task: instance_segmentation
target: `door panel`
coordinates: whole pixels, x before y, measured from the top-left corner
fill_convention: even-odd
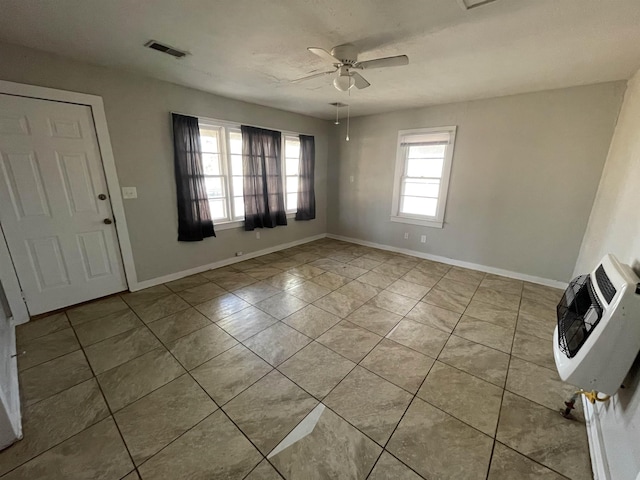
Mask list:
[[[30,314],[38,314],[125,290],[126,282],[114,223],[104,224],[105,219],[113,219],[105,178],[90,107],[86,106],[0,94],[0,211],[0,219]],[[107,195],[105,200],[98,199],[100,194]]]

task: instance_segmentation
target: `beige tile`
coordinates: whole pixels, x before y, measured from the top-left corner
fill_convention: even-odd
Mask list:
[[[326,266],[325,270],[346,278],[355,279],[359,277],[367,272],[367,270],[351,265],[343,263],[339,263],[339,265]]]
[[[405,317],[416,322],[424,324],[438,329],[450,334],[457,324],[460,318],[460,313],[449,310],[423,302],[418,302],[414,308]]]
[[[416,304],[417,300],[413,299],[384,290],[370,300],[368,303],[379,308],[381,308],[402,316],[406,315]]]
[[[392,277],[396,279],[400,278],[411,270],[411,268],[407,267],[400,266],[387,263],[384,263],[372,269],[371,271]]]
[[[473,427],[492,437],[495,435],[502,399],[503,389],[469,374],[457,369],[436,361],[417,395],[424,400]]]
[[[371,259],[364,257],[358,257],[348,262],[349,264],[366,270],[370,270],[382,264],[383,262],[376,260]]]
[[[331,293],[313,303],[316,306],[342,318],[344,318],[361,306],[365,302],[347,296],[342,294],[337,291]]]
[[[22,371],[61,356],[79,349],[80,347],[72,327],[39,337],[27,343],[21,345],[18,357],[18,370]]]
[[[505,382],[509,359],[509,355],[505,353],[456,336],[452,335],[438,357],[440,361],[478,377],[502,388]]]
[[[481,320],[495,324],[499,326],[513,330],[515,327],[517,319],[517,312],[511,309],[486,303],[479,301],[474,298],[469,304],[464,313],[468,316]]]
[[[216,324],[239,341],[243,341],[277,322],[277,319],[257,308],[251,306],[231,315],[220,321]]]
[[[552,341],[542,339],[516,331],[512,349],[512,355],[522,359],[555,371],[555,361],[553,355],[553,345]]]
[[[511,480],[515,479],[522,480],[563,480],[567,478],[560,475],[535,462],[500,443],[496,442],[489,472],[488,480]]]
[[[66,389],[90,379],[93,375],[82,351],[78,350],[21,372],[19,379],[22,405],[27,406],[47,398]]]
[[[242,310],[250,306],[251,305],[233,294],[229,293],[195,306],[196,309],[208,318],[214,322],[218,322],[218,321]]]
[[[224,404],[250,386],[272,370],[271,366],[244,346],[240,344],[232,348],[208,361],[191,371],[191,374],[196,380],[219,405]]]
[[[95,301],[67,310],[66,315],[73,326],[108,315],[113,313],[122,311],[128,309],[127,305],[119,296],[110,297]]]
[[[297,384],[320,400],[325,396],[357,365],[314,341],[301,350],[278,367],[280,371]]]
[[[522,297],[532,299],[532,300],[543,299],[549,302],[557,304],[564,293],[564,290],[551,287],[525,282],[524,283]]]
[[[232,272],[243,272],[249,269],[254,268],[260,266],[264,264],[264,262],[260,260],[260,257],[247,260],[223,267],[222,267],[208,271],[202,274],[208,277],[216,274]]]
[[[429,291],[421,301],[449,310],[459,313],[463,313],[470,301],[471,297],[466,295],[462,295],[445,289],[439,286],[439,283]]]
[[[387,336],[387,338],[436,359],[448,339],[449,335],[442,331],[426,325],[409,320],[403,319]]]
[[[520,305],[519,313],[532,317],[538,318],[543,321],[553,324],[557,322],[557,302],[548,302],[545,300],[522,298]]]
[[[497,435],[497,440],[511,448],[552,469],[570,478],[577,479],[591,478],[592,473],[588,447],[586,430],[581,422],[559,420],[557,410],[552,410],[509,392],[505,392],[500,417]]]
[[[341,321],[340,317],[332,314],[313,305],[309,305],[304,308],[296,312],[282,321],[309,337],[314,339],[321,335],[334,325]]]
[[[508,309],[517,311],[519,307],[521,297],[518,295],[514,295],[501,292],[503,291],[494,290],[480,286],[474,295],[474,299],[482,302],[487,303]]]
[[[266,282],[262,281],[239,289],[234,291],[234,294],[251,304],[256,304],[263,300],[278,294],[282,292]]]
[[[401,316],[369,304],[366,304],[356,310],[347,317],[347,320],[382,336],[386,335],[402,318]]]
[[[156,321],[152,322],[147,325],[149,328],[162,342],[167,343],[207,326],[211,324],[210,320],[193,308],[191,308],[168,316]]]
[[[119,411],[114,416],[131,455],[136,465],[140,465],[167,445],[216,410],[217,406],[193,379],[188,375],[183,375]]]
[[[324,400],[323,403],[361,431],[383,446],[391,435],[413,397],[411,394],[361,367],[356,367],[347,377],[338,384]]]
[[[375,466],[375,467],[367,480],[422,480],[422,478],[405,465],[390,454],[388,452],[384,451]]]
[[[555,327],[558,322],[551,322],[547,320],[521,313],[518,315],[517,332],[537,337],[548,342],[552,342]]]
[[[189,288],[179,292],[178,295],[189,304],[193,305],[197,305],[226,294],[227,293],[224,289],[213,283],[208,282],[200,285]]]
[[[551,409],[556,410],[563,406],[563,402],[570,398],[577,388],[560,380],[557,370],[552,370],[520,359],[516,357],[512,357],[510,362],[507,383],[505,388],[510,391]],[[579,412],[577,416],[583,416]],[[577,412],[582,411],[579,407]]]
[[[19,346],[35,339],[70,327],[70,325],[65,313],[58,313],[37,319],[33,319],[26,323],[16,326],[16,343]]]
[[[273,366],[277,366],[291,356],[308,344],[312,339],[295,330],[282,322],[278,322],[243,342],[246,347],[250,349]]]
[[[86,348],[85,352],[92,368],[96,375],[106,371],[161,346],[161,344],[153,334],[144,326],[109,338]]]
[[[488,470],[493,442],[492,439],[460,421],[423,401],[416,398],[410,406],[392,437],[387,447],[390,452],[425,478],[452,479],[485,479]]]
[[[199,365],[225,351],[237,344],[237,341],[222,329],[216,325],[210,325],[199,330],[193,332],[174,341],[168,343],[167,347],[176,358],[187,370],[191,370]]]
[[[357,363],[368,354],[381,339],[381,337],[348,321],[342,321],[316,339],[318,342],[352,361]]]
[[[418,268],[414,268],[401,277],[401,280],[415,284],[427,289],[427,291],[437,284],[443,276],[430,272],[426,272]],[[427,293],[426,291],[422,296]]]
[[[121,294],[121,297],[130,307],[135,305],[137,306],[141,304],[146,303],[152,300],[156,300],[169,295],[173,292],[164,285],[159,285],[133,292],[129,292]]]
[[[360,363],[360,365],[402,388],[415,394],[435,361],[433,359],[388,339],[383,339]]]
[[[244,480],[281,480],[282,478],[277,472],[269,463],[267,460],[263,460]]]
[[[101,318],[78,325],[74,329],[81,345],[85,347],[136,328],[144,326],[132,310],[125,310],[111,314]]]
[[[112,411],[116,411],[135,401],[154,390],[164,385],[184,373],[185,371],[169,352],[162,348],[158,348],[126,363],[97,376],[97,378]]]
[[[264,300],[256,304],[256,307],[264,311],[274,317],[280,320],[290,315],[303,308],[308,304],[306,302],[300,299],[287,293],[281,293]]]
[[[481,283],[480,286],[490,289],[500,291],[504,293],[521,296],[523,287],[523,281],[506,277],[490,274],[488,274]]]
[[[350,281],[350,279],[334,273],[326,272],[312,279],[313,282],[320,285],[330,289],[331,290],[336,290]]]
[[[417,269],[426,273],[429,273],[437,275],[441,277],[447,274],[453,266],[430,260],[423,259],[414,267]]]
[[[482,321],[465,315],[457,325],[453,333],[468,340],[488,346],[506,353],[510,353],[514,334],[513,329],[507,329],[491,323]]]
[[[163,284],[167,287],[174,292],[180,292],[191,288],[208,282],[207,278],[199,274],[189,276],[185,277]]]
[[[381,289],[385,289],[395,281],[396,281],[396,277],[382,274],[372,271],[370,271],[359,277],[358,276],[358,281],[368,284]]]
[[[372,468],[381,450],[379,446],[329,409],[320,403],[285,439],[268,458],[287,479],[319,480],[347,478],[357,480],[364,480]]]
[[[269,452],[288,434],[290,430],[316,406],[318,402],[279,372],[273,371],[236,397],[224,406],[224,410],[234,422],[265,455]]]
[[[298,276],[285,272],[283,272],[278,274],[267,279],[266,282],[278,289],[286,291],[304,282],[304,279]]]
[[[146,324],[177,312],[191,307],[188,303],[187,303],[176,294],[171,294],[154,300],[149,300],[133,306],[132,307],[135,312]]]
[[[140,478],[137,472],[138,471],[133,471],[121,479],[122,480],[140,480]]]
[[[329,288],[322,286],[312,282],[313,281],[309,281],[300,284],[289,290],[288,293],[306,302],[313,302],[332,292]]]
[[[0,475],[2,475],[108,416],[109,412],[95,379],[91,379],[23,409],[23,430],[24,438],[10,447],[0,452]]]
[[[127,474],[134,467],[112,418],[108,418],[72,437],[20,467],[3,478],[9,480],[30,480],[34,479],[45,480],[78,480],[89,479],[101,480],[118,479]]]
[[[354,299],[363,302],[365,302],[369,300],[379,293],[381,291],[376,287],[372,286],[366,283],[359,282],[358,280],[354,280],[343,286],[338,289],[337,292]]]
[[[138,469],[145,480],[178,479],[240,479],[245,477],[263,458],[245,437],[221,411],[216,411],[204,420],[146,462]]]
[[[283,270],[272,266],[263,265],[259,267],[255,267],[245,271],[245,273],[261,281],[283,272]]]
[[[444,278],[461,282],[468,283],[474,286],[479,286],[485,276],[485,273],[476,270],[472,270],[454,266],[447,272]]]
[[[316,277],[324,273],[325,271],[319,268],[308,265],[300,265],[290,269],[286,271],[291,274],[308,280]]]
[[[241,272],[232,272],[228,271],[220,272],[214,270],[209,272],[205,272],[203,275],[216,284],[226,290],[230,291],[234,291],[247,286],[259,282],[256,278]]]
[[[390,292],[409,297],[414,299],[419,300],[430,290],[430,287],[426,287],[421,285],[404,280],[401,278],[386,288]]]

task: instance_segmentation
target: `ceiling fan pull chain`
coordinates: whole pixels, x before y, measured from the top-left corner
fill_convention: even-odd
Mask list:
[[[350,117],[350,107],[351,106],[347,105],[347,124],[346,139],[347,143],[349,140],[349,135]]]

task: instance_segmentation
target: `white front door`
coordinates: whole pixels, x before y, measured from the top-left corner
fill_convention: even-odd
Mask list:
[[[127,286],[91,110],[89,106],[0,94],[0,221],[30,314],[35,315],[125,290]]]

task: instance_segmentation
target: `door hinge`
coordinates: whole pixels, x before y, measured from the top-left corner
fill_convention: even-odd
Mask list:
[[[24,292],[24,291],[21,290],[21,292],[20,290],[21,296],[24,302],[26,303],[26,296]]]

